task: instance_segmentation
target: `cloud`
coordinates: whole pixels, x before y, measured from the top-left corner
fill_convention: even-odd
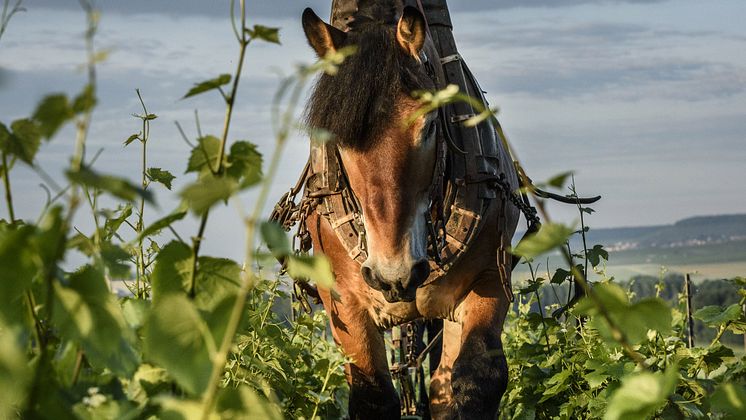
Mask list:
[[[229,4],[226,0],[99,0],[95,4],[104,12],[111,12],[125,14],[150,14],[155,13],[175,16],[184,15],[192,15],[222,17],[228,17]],[[554,8],[587,4],[630,3],[657,3],[665,0],[485,0],[461,0],[452,2],[449,6],[452,12],[469,11],[481,11],[518,8]],[[312,7],[323,17],[331,7],[332,0],[272,0],[247,1],[247,10],[250,16],[271,17],[299,17],[304,7]],[[66,0],[29,0],[26,6],[30,8],[79,9],[77,2]]]
[[[160,14],[174,16],[195,15],[200,16],[223,17],[228,18],[230,1],[226,0],[98,0],[93,3],[103,12],[132,15],[137,14]],[[247,1],[247,16],[272,17],[300,17],[302,10],[306,7],[312,7],[318,11],[330,10],[331,0],[274,0],[270,1],[261,0],[259,1]],[[27,9],[44,8],[63,10],[81,10],[77,1],[63,0],[29,0],[25,5]],[[235,0],[236,8],[240,1]]]
[[[647,4],[664,2],[669,0],[496,0],[471,0],[467,1],[462,1],[452,2],[449,6],[452,11],[481,11],[502,9],[523,8],[557,8],[571,6],[593,4],[628,3]]]
[[[570,59],[563,62],[541,61],[523,61],[530,69],[518,71],[504,71],[498,68],[494,70],[495,80],[491,87],[502,93],[516,94],[520,93],[547,98],[562,98],[592,95],[596,97],[603,96],[608,100],[636,101],[651,97],[674,100],[697,101],[736,95],[746,91],[746,74],[743,68],[724,63],[716,63],[694,60],[683,60],[663,57],[656,60],[621,60],[596,66],[581,62],[574,62]]]
[[[743,42],[736,37],[711,31],[681,31],[651,25],[610,22],[582,22],[563,20],[548,22],[539,20],[530,22],[501,22],[488,24],[493,27],[500,27],[499,31],[489,28],[487,24],[479,24],[460,34],[460,44],[468,46],[461,51],[477,75],[487,75],[485,87],[503,94],[523,94],[544,98],[565,98],[591,95],[597,99],[631,101],[652,97],[675,100],[698,101],[736,95],[746,91],[746,62],[726,53],[710,54],[713,44],[726,51],[738,51]]]
[[[594,219],[597,225],[667,222],[694,213],[743,208],[746,198],[737,195],[722,200],[736,188],[721,183],[738,181],[746,152],[743,146],[744,118],[738,111],[746,108],[746,57],[742,55],[743,27],[728,27],[721,16],[708,14],[720,9],[679,2],[689,7],[673,8],[670,3],[641,8],[628,5],[654,1],[529,0],[523,1],[451,0],[458,47],[484,87],[502,110],[500,119],[533,178],[539,181],[566,169],[578,169],[577,181],[583,192],[604,194],[601,211]],[[91,135],[91,153],[106,148],[98,162],[103,171],[132,176],[132,148],[122,150],[122,141],[139,128],[131,113],[140,111],[133,89],[140,88],[150,111],[160,116],[152,125],[151,164],[181,174],[188,151],[172,122],[180,120],[191,139],[195,136],[194,109],[199,108],[203,133],[219,133],[224,112],[218,95],[208,94],[182,101],[178,99],[195,82],[234,70],[235,42],[226,20],[228,0],[101,0],[103,14],[97,46],[113,50],[99,68],[100,106],[96,109]],[[16,17],[2,40],[0,113],[4,122],[29,114],[42,94],[62,90],[74,95],[84,84],[84,75],[76,69],[84,60],[82,14],[74,0],[25,0],[28,12]],[[250,14],[260,23],[282,27],[283,47],[260,43],[251,46],[230,138],[256,141],[265,154],[271,150],[272,136],[267,107],[278,81],[268,69],[278,67],[289,73],[294,62],[314,60],[302,34],[297,16],[308,3],[321,15],[328,13],[330,0],[251,0]],[[215,238],[236,238],[235,229],[241,222],[230,209],[217,211],[206,246],[217,255],[241,255],[234,241]],[[308,144],[301,135],[288,146],[273,193],[277,198],[293,183],[308,154]],[[44,164],[64,166],[75,135],[62,134],[39,154]],[[44,205],[35,174],[20,171],[14,180],[25,204]],[[722,8],[721,15],[737,16],[736,6]],[[639,214],[653,202],[659,214]],[[196,231],[192,221],[186,221],[185,237]],[[163,212],[171,209],[174,200],[161,203]],[[698,200],[681,198],[696,190]],[[702,203],[713,203],[713,210],[697,207]],[[192,178],[181,175],[176,182],[183,183]],[[595,4],[605,7],[568,7]]]

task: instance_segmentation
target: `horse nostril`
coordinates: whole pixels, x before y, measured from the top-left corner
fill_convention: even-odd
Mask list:
[[[369,267],[364,265],[361,269],[361,273],[366,283],[372,287],[375,287],[375,281],[373,273],[373,270]]]
[[[381,279],[371,267],[364,265],[361,269],[361,273],[364,280],[368,285],[374,289],[382,291],[386,291],[391,289],[390,285],[383,281]]]
[[[430,268],[429,264],[427,260],[421,260],[415,264],[411,270],[410,279],[410,284],[414,285],[418,287],[426,280],[430,273]]]

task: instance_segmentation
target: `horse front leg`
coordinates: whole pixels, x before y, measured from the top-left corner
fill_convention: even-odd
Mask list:
[[[366,299],[366,285],[360,274],[360,267],[348,257],[347,253],[338,241],[327,220],[313,214],[308,221],[315,251],[324,252],[331,261],[336,280],[335,293],[320,287],[319,292],[330,321],[332,333],[335,341],[352,361],[345,368],[350,391],[349,402],[349,414],[351,419],[398,419],[400,415],[400,403],[388,369],[383,334],[375,324],[368,309],[370,303]]]
[[[454,400],[460,418],[494,418],[498,415],[500,400],[507,387],[508,377],[508,368],[501,341],[503,325],[510,303],[502,287],[499,274],[491,273],[478,281],[475,287],[461,304],[462,325],[461,344],[459,354],[454,363],[452,377],[452,385]]]
[[[457,359],[460,348],[460,340],[462,328],[460,323],[445,320],[443,324],[442,351],[439,364],[435,372],[431,375],[430,388],[430,412],[433,420],[457,418],[455,402],[453,396],[452,383],[452,372],[455,360]]]
[[[334,338],[345,354],[353,361],[345,367],[350,390],[349,401],[349,414],[351,419],[400,419],[400,401],[388,369],[383,333],[376,327],[367,312],[351,302],[345,300],[344,294],[340,298],[345,304],[333,299],[328,293],[322,293],[322,299],[329,315]]]
[[[444,358],[434,378],[438,380],[440,400],[432,400],[433,419],[493,419],[497,417],[501,398],[507,387],[508,375],[508,368],[501,341],[502,328],[510,303],[501,285],[499,275],[495,272],[484,273],[476,282],[475,286],[458,306],[459,323],[446,322],[444,340]]]

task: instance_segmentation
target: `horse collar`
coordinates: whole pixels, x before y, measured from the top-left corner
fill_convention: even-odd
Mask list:
[[[498,168],[501,157],[509,155],[492,121],[484,121],[475,127],[466,127],[461,123],[476,113],[469,104],[453,104],[438,110],[438,140],[435,166],[429,193],[429,208],[424,215],[428,229],[428,252],[431,269],[430,281],[445,275],[468,249],[483,226],[483,218],[492,201],[503,194],[492,181],[499,178],[501,172],[512,168]],[[337,148],[326,143],[312,142],[309,174],[306,184],[306,196],[316,200],[316,212],[328,221],[351,259],[361,264],[368,258],[364,221],[359,203],[351,189]],[[420,59],[428,76],[439,86],[435,65],[441,65],[447,82],[458,84],[461,91],[487,103],[477,82],[455,49],[455,44],[444,43],[441,33],[441,42],[435,42],[441,59],[435,64],[423,50]]]
[[[428,252],[433,279],[445,274],[469,247],[473,239],[481,229],[482,215],[487,207],[484,195],[478,192],[484,186],[465,181],[471,177],[457,169],[467,168],[460,161],[471,159],[478,160],[483,157],[474,155],[466,156],[456,156],[449,152],[446,138],[449,121],[445,112],[439,112],[436,160],[429,195],[430,206],[424,215],[428,229]],[[306,195],[317,199],[316,212],[327,220],[351,258],[360,264],[364,263],[368,256],[366,244],[365,227],[360,206],[351,188],[337,147],[328,143],[314,143],[311,148],[310,168],[311,174],[306,181]]]

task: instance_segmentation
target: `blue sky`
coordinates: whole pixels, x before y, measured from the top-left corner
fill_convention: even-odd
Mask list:
[[[692,215],[746,212],[743,182],[746,170],[746,28],[742,23],[746,5],[742,0],[596,1],[590,0],[450,1],[458,46],[493,104],[501,109],[499,118],[530,175],[537,181],[573,169],[580,192],[605,196],[589,223],[597,227],[667,224]],[[131,114],[140,111],[134,89],[139,87],[150,110],[160,116],[152,124],[150,164],[172,171],[177,177],[176,192],[192,178],[183,174],[189,151],[172,123],[179,120],[194,137],[193,112],[198,109],[205,133],[220,133],[224,109],[216,94],[180,101],[192,83],[234,70],[237,49],[227,18],[227,1],[126,1],[99,1],[103,13],[96,45],[111,52],[99,69],[101,102],[95,113],[88,150],[104,149],[97,164],[100,169],[137,179],[139,171],[136,148],[122,149],[122,141],[140,128]],[[84,62],[83,42],[84,16],[74,0],[25,0],[27,11],[15,16],[0,43],[0,121],[6,123],[30,113],[39,99],[50,92],[76,93],[85,82],[79,66]],[[277,72],[290,73],[296,63],[310,63],[315,57],[303,38],[299,17],[304,7],[313,6],[320,15],[327,15],[330,1],[248,1],[253,23],[281,27],[282,46],[256,43],[249,50],[230,139],[250,139],[267,153],[272,142],[268,105],[278,83]],[[219,208],[209,222],[206,252],[240,258],[243,245],[235,207]],[[20,166],[12,173],[18,214],[33,220],[45,199],[36,174]],[[273,192],[275,199],[294,181],[307,155],[307,141],[299,134],[292,140]],[[69,127],[39,153],[39,162],[58,177],[72,149],[73,136]],[[167,212],[176,205],[175,193],[160,193],[160,212]],[[188,220],[177,226],[183,238],[196,234],[196,221]],[[557,207],[556,218],[571,222],[574,214]],[[83,217],[77,222],[85,231],[91,224]],[[251,191],[241,198],[247,206],[253,198]],[[0,215],[8,214],[3,204]]]

